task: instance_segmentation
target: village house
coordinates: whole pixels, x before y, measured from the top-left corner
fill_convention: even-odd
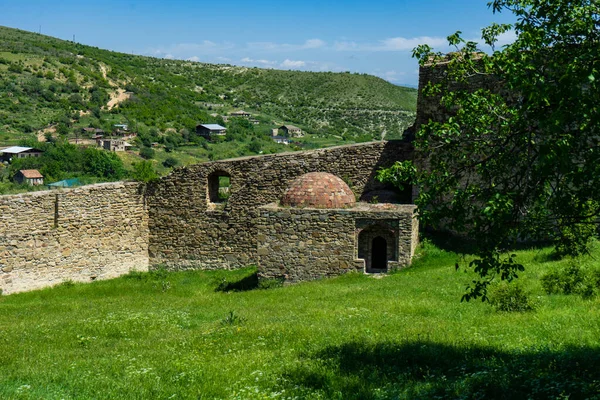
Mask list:
[[[123,140],[115,139],[97,139],[97,147],[100,147],[106,150],[117,152],[130,150],[133,146],[129,143]]]
[[[206,138],[210,138],[214,136],[222,136],[226,135],[226,128],[218,124],[200,124],[196,126],[196,132],[197,134]]]
[[[290,139],[286,137],[277,135],[278,136],[272,136],[272,140],[277,143],[282,144],[288,145],[291,143],[291,139]]]
[[[245,111],[241,110],[239,111],[232,112],[229,114],[231,117],[235,117],[250,118],[251,116],[251,114]]]
[[[32,169],[34,170],[21,170],[16,173],[14,179],[17,183],[22,184],[26,183],[33,186],[43,185],[44,181],[43,180],[43,176],[38,170]]]
[[[304,134],[301,129],[301,128],[291,125],[283,125],[278,129],[283,132],[282,136],[291,137],[300,137],[304,136]]]
[[[13,146],[0,150],[0,162],[9,162],[13,159],[17,158],[40,157],[43,153],[43,151],[29,147]]]
[[[288,138],[287,137],[278,135],[278,128],[277,130],[276,128],[271,130],[272,136],[272,140],[277,143],[282,144],[289,145],[291,142],[292,141]]]

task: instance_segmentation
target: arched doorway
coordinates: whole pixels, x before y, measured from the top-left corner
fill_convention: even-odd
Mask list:
[[[387,270],[387,242],[382,236],[378,236],[372,239],[371,254],[371,269],[376,270]]]

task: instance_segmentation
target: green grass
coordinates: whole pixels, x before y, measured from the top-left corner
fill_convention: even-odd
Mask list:
[[[255,287],[254,270],[134,273],[118,279],[87,284],[64,284],[51,289],[0,297],[0,399],[28,399],[271,398],[563,398],[588,398],[600,395],[600,301],[576,296],[544,295],[538,279],[548,269],[564,262],[549,261],[549,249],[516,252],[528,267],[518,280],[536,304],[536,311],[523,313],[500,313],[482,302],[460,303],[460,298],[472,275],[453,271],[457,256],[429,245],[413,267],[378,279],[360,274],[275,288],[224,292],[215,289]],[[594,257],[579,261],[594,265]]]

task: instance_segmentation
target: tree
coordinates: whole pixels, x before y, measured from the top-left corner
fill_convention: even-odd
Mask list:
[[[472,250],[478,257],[468,265],[481,277],[469,286],[463,299],[486,298],[486,287],[496,279],[512,280],[523,267],[508,250],[517,242],[524,240],[541,240],[553,242],[558,255],[578,255],[586,252],[591,238],[597,234],[600,194],[600,59],[597,54],[600,43],[600,6],[596,0],[496,0],[488,4],[494,12],[511,11],[518,21],[513,25],[494,24],[482,30],[482,40],[494,50],[492,55],[480,52],[475,43],[464,41],[459,32],[447,38],[457,51],[446,56],[432,52],[428,46],[418,46],[413,53],[422,66],[429,64],[446,71],[445,78],[424,88],[424,94],[440,101],[447,112],[446,117],[431,120],[420,127],[415,137],[416,163],[399,163],[379,174],[381,179],[398,183],[411,181],[419,186],[420,193],[416,201],[423,223],[474,238]],[[512,30],[516,33],[516,41],[499,49],[494,48],[499,35]]]
[[[158,179],[158,175],[154,169],[151,161],[141,161],[133,164],[133,170],[132,177],[137,181],[144,182],[146,183]]]
[[[126,171],[120,158],[113,152],[109,152],[92,148],[86,148],[83,153],[83,166],[84,172],[93,176],[101,177],[107,179],[117,180],[125,176]]]

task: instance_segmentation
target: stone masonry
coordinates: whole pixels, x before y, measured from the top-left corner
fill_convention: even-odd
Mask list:
[[[36,192],[18,195],[0,196],[0,289],[6,294],[49,286],[68,280],[88,282],[97,279],[113,278],[133,270],[148,270],[148,219],[143,197],[139,190],[139,184],[119,182],[87,186],[82,188]]]
[[[359,259],[359,241],[356,240],[364,229],[382,224],[388,224],[388,229],[395,232],[394,238],[388,239],[387,270],[397,269],[409,265],[418,242],[418,223],[415,213],[415,205],[378,204],[359,203],[354,207],[346,209],[321,209],[281,207],[274,203],[260,208],[260,214],[257,221],[258,231],[257,239],[258,243],[257,249],[259,273],[262,278],[281,278],[292,282],[340,275],[347,272],[365,272],[365,257]]]
[[[148,193],[149,217],[149,255],[151,265],[163,265],[173,269],[202,268],[206,269],[236,268],[257,263],[257,221],[260,216],[259,207],[281,200],[285,190],[294,179],[309,172],[328,172],[346,181],[358,197],[384,187],[374,179],[378,169],[399,160],[406,160],[412,158],[412,146],[408,143],[397,141],[376,142],[299,152],[249,157],[198,164],[178,169],[149,188]],[[230,181],[228,202],[218,203],[211,192],[217,177],[228,176]]]

